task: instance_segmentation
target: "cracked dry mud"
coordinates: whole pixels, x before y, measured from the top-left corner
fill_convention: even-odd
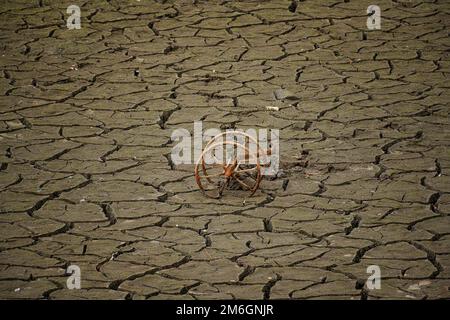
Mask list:
[[[52,1],[10,0],[2,2],[1,17],[0,202],[0,298],[102,299],[314,299],[433,299],[450,297],[450,225],[449,40],[448,35],[450,3],[446,0],[356,1],[333,0],[301,1],[295,11],[290,1]],[[221,200],[206,199],[196,188],[192,166],[174,166],[169,155],[174,144],[169,138],[175,128],[193,129],[194,120],[203,120],[204,128],[280,128],[282,172],[277,179],[265,179],[255,197],[244,199],[241,191],[228,191]],[[375,3],[382,9],[382,30],[366,30],[366,8]],[[365,285],[368,265],[379,265],[382,277],[381,290],[369,290]],[[66,268],[73,263],[81,268],[81,290],[66,289]],[[67,7],[73,3],[81,7],[82,29],[66,29]],[[291,97],[274,97],[274,90],[289,90]],[[266,111],[266,106],[279,106],[279,111]]]

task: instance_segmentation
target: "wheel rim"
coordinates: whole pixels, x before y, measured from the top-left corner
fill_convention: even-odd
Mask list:
[[[249,149],[235,141],[221,141],[223,142],[208,143],[206,147],[197,161],[195,168],[195,176],[196,182],[203,194],[211,198],[220,198],[229,184],[236,181],[244,191],[250,191],[250,197],[254,194],[259,187],[262,178],[259,160],[260,160],[260,152],[256,152],[256,155],[249,155]],[[233,146],[233,157],[228,160],[227,164],[220,164],[216,163],[212,164],[207,164],[205,160],[206,155],[210,152],[214,152],[218,146],[224,146],[229,145]],[[248,155],[249,163],[242,165],[245,169],[238,169],[241,165],[234,154],[239,148],[243,149],[246,157]],[[245,179],[251,178],[255,181],[250,184],[242,180],[244,174],[246,175]],[[256,157],[255,165],[249,162]],[[249,173],[252,172],[256,174],[255,178]],[[216,172],[213,171],[215,167]]]

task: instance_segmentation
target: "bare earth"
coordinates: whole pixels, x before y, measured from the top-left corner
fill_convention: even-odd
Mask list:
[[[293,14],[289,1],[102,1],[84,0],[58,1],[4,0],[1,7],[0,214],[0,298],[99,299],[195,299],[264,298],[423,299],[450,298],[450,201],[449,46],[450,2],[443,0],[353,1],[335,0],[301,1]],[[191,130],[196,120],[203,120],[204,128],[280,128],[281,170],[276,179],[264,179],[261,189],[251,199],[242,191],[227,191],[221,200],[207,199],[199,192],[193,177],[193,166],[175,167],[169,157],[174,144],[169,137],[176,127]],[[381,30],[367,30],[367,5],[376,3],[382,10]],[[73,3],[81,7],[81,30],[66,29],[67,7]],[[81,267],[81,290],[68,290],[66,268],[73,264]],[[381,289],[369,290],[364,284],[370,275],[365,270],[372,264],[381,267]],[[274,91],[281,88],[291,95],[275,98]],[[280,111],[266,111],[267,106],[279,107]]]

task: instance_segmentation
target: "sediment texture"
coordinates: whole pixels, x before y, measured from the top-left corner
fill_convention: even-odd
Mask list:
[[[209,299],[245,298],[249,299],[326,298],[361,299],[433,299],[450,297],[450,228],[449,37],[449,1],[375,1],[305,0],[293,6],[290,1],[47,1],[3,0],[1,14],[0,192],[0,298]],[[206,199],[195,185],[192,166],[175,166],[170,160],[171,134],[175,128],[193,129],[193,122],[202,120],[205,128],[280,128],[281,170],[277,178],[265,179],[254,197],[246,199],[244,191],[228,191],[221,200]],[[81,268],[81,290],[66,289],[66,268],[73,263]],[[67,7],[72,4],[81,6],[81,30],[66,29]],[[372,3],[382,9],[381,30],[367,30],[367,8]],[[368,265],[379,265],[382,273],[381,290],[367,290]],[[279,107],[279,111],[266,111],[267,106]]]

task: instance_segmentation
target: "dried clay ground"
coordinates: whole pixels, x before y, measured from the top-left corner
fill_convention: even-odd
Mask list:
[[[449,43],[450,3],[445,0],[353,1],[335,0],[299,1],[296,9],[289,1],[94,1],[4,0],[1,5],[0,207],[0,298],[88,299],[331,299],[433,299],[450,297],[450,220]],[[175,143],[169,138],[175,128],[193,129],[193,122],[202,120],[204,128],[279,128],[282,168],[276,178],[265,179],[257,193],[249,199],[244,191],[227,191],[221,200],[205,199],[195,184],[192,166],[175,166],[169,155]],[[381,30],[368,30],[366,9],[372,3],[381,7]],[[81,30],[66,29],[67,7],[74,4],[81,8]],[[81,270],[81,290],[67,290],[67,266],[76,264]],[[381,267],[381,289],[370,291],[366,284],[370,264]],[[266,111],[267,106],[279,107],[279,111]]]

